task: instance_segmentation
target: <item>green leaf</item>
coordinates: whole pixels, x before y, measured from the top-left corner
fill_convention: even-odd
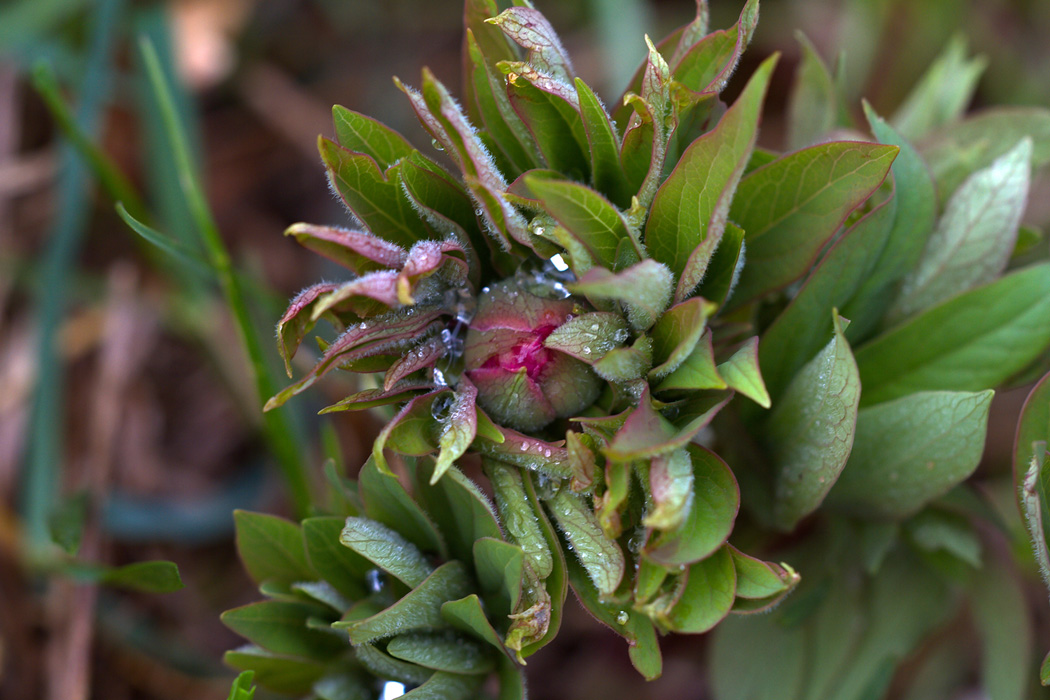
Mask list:
[[[987,63],[983,57],[967,59],[966,40],[958,35],[949,44],[914,87],[893,118],[894,127],[907,138],[914,140],[922,137],[934,129],[953,122],[961,116],[970,102]]]
[[[781,288],[807,272],[821,249],[836,232],[849,213],[867,199],[884,180],[899,149],[893,146],[856,142],[833,142],[817,145],[785,156],[749,174],[741,180],[729,215],[745,232],[747,260],[728,307],[737,306],[765,293]]]
[[[1029,682],[1033,652],[1034,633],[1031,614],[1016,572],[999,562],[994,566],[989,566],[976,573],[970,584],[971,607],[981,639],[981,673],[983,689],[991,700],[1020,700],[1030,697]]]
[[[627,325],[619,314],[600,312],[592,312],[577,316],[565,322],[544,339],[544,346],[574,357],[589,364],[595,363],[616,347],[621,346],[628,336]]]
[[[753,148],[762,101],[776,60],[775,56],[767,60],[752,77],[742,94],[713,130],[696,140],[683,154],[674,170],[656,193],[645,230],[645,242],[653,258],[665,264],[679,277],[676,299],[683,300],[702,279],[708,263],[724,231],[733,195]]]
[[[454,462],[464,455],[476,436],[478,424],[476,400],[478,391],[467,377],[463,376],[450,404],[447,418],[443,420],[439,441],[439,452],[430,482],[435,484]]]
[[[238,552],[248,573],[258,585],[267,580],[288,584],[303,580],[310,580],[316,577],[308,563],[302,533],[299,526],[281,518],[265,514],[236,510],[234,516],[236,527],[236,541]]]
[[[673,530],[679,528],[693,506],[694,488],[694,475],[690,457],[687,449],[679,449],[669,454],[653,458],[649,470],[649,494],[652,499],[652,505],[648,509],[641,523],[649,528],[661,530]]]
[[[905,529],[911,541],[919,550],[935,555],[946,555],[952,559],[964,562],[975,570],[982,569],[982,560],[981,543],[971,521],[965,516],[958,513],[952,513],[933,508],[927,508],[906,522]]]
[[[370,684],[358,674],[343,670],[338,670],[324,676],[315,683],[312,689],[318,700],[368,700],[371,696]]]
[[[416,587],[435,570],[424,555],[412,544],[396,531],[376,521],[365,518],[351,516],[347,518],[338,539],[342,544],[412,588]]]
[[[487,476],[492,486],[498,511],[504,528],[513,542],[521,547],[529,564],[541,579],[545,579],[551,574],[554,565],[553,558],[532,505],[529,502],[521,470],[516,467],[482,457],[482,462]]]
[[[607,459],[618,462],[629,462],[664,455],[686,445],[712,420],[714,416],[730,399],[733,394],[700,396],[694,405],[686,404],[681,407],[679,422],[685,424],[679,427],[667,420],[653,408],[649,389],[647,384],[643,389],[639,404],[627,417],[622,427],[604,451]]]
[[[1018,420],[1013,453],[1013,464],[1015,480],[1019,481],[1023,479],[1022,475],[1028,471],[1034,457],[1042,458],[1042,450],[1038,449],[1038,443],[1050,443],[1050,374],[1047,374],[1034,386],[1026,399]]]
[[[332,626],[338,629],[348,629],[351,642],[355,645],[371,643],[382,638],[414,631],[433,631],[447,628],[447,624],[441,614],[442,603],[464,597],[471,592],[470,578],[463,564],[458,561],[450,561],[435,569],[432,574],[392,606],[370,617],[361,620],[338,622]]]
[[[469,676],[438,671],[422,685],[400,696],[406,700],[470,700],[476,696],[476,692],[483,679],[476,676]]]
[[[364,501],[364,512],[370,518],[397,530],[404,537],[425,552],[436,552],[446,559],[447,551],[443,538],[430,518],[409,494],[396,476],[382,473],[370,456],[361,469],[358,476],[360,492]]]
[[[1040,667],[1040,679],[1041,685],[1045,687],[1050,685],[1050,652],[1044,659]]]
[[[253,700],[255,693],[255,688],[253,687],[254,671],[244,671],[238,675],[231,686],[230,693],[227,700]]]
[[[1031,140],[1025,137],[1016,147],[984,169],[970,176],[951,198],[926,246],[917,268],[904,277],[900,293],[887,315],[891,320],[912,315],[967,290],[997,278],[1005,268],[1013,252],[1019,225],[1027,203],[1030,175]]]
[[[788,107],[788,150],[795,151],[819,142],[836,126],[839,108],[839,100],[831,74],[811,41],[800,31],[795,34],[801,48],[801,61],[797,69]]]
[[[320,154],[327,168],[330,182],[352,213],[366,225],[371,232],[380,237],[407,248],[418,240],[434,237],[433,233],[425,223],[419,219],[399,185],[397,173],[401,166],[396,164],[383,171],[370,156],[352,152],[323,137],[318,142]]]
[[[615,205],[624,208],[629,207],[632,193],[628,185],[619,154],[619,138],[609,115],[599,99],[588,85],[579,78],[575,78],[575,86],[582,120],[589,146],[592,183],[597,190],[602,193]]]
[[[692,354],[705,330],[707,318],[715,311],[715,306],[700,297],[695,297],[674,305],[663,314],[652,329],[654,363],[658,363],[649,373],[650,379],[658,379],[666,376],[677,369]]]
[[[981,111],[963,121],[948,126],[932,134],[923,141],[921,151],[937,183],[940,200],[945,201],[970,174],[986,167],[1026,137],[1033,138],[1032,167],[1040,167],[1050,161],[1050,110],[1039,107],[1009,107]]]
[[[680,599],[671,610],[663,622],[676,632],[690,634],[707,632],[725,618],[733,606],[736,588],[736,570],[728,547],[722,547],[710,556],[689,566],[687,573],[687,582]]]
[[[200,271],[209,272],[213,270],[212,265],[196,251],[177,240],[163,234],[133,217],[124,206],[122,202],[118,202],[115,206],[117,213],[126,224],[136,233],[148,242],[163,251],[187,263],[192,267]]]
[[[538,197],[544,208],[571,234],[586,247],[589,254],[601,265],[615,271],[639,262],[644,256],[641,246],[621,213],[602,195],[584,185],[564,180],[554,180],[525,174],[525,181],[530,190]]]
[[[185,587],[180,577],[176,564],[169,561],[144,561],[106,570],[98,580],[102,583],[126,589],[149,593],[167,593],[177,591]]]
[[[567,286],[575,293],[583,294],[592,300],[605,301],[618,301],[626,305],[628,321],[636,332],[646,331],[660,318],[669,304],[674,281],[670,270],[664,265],[653,260],[644,260],[617,273],[600,267],[592,268],[577,281]]]
[[[697,294],[721,307],[725,306],[737,283],[745,261],[745,231],[730,220],[726,225],[723,236],[712,257],[707,272],[698,289]]]
[[[407,156],[414,150],[410,143],[399,133],[374,119],[336,104],[332,111],[337,139],[342,147],[350,151],[367,155],[384,171],[399,160]]]
[[[443,478],[434,485],[427,481],[429,465],[423,465],[416,475],[415,488],[417,497],[433,518],[446,538],[451,556],[467,563],[472,560],[474,542],[481,537],[503,538],[494,509],[487,496],[456,467],[450,468]]]
[[[251,604],[226,611],[221,616],[222,622],[233,631],[261,647],[276,654],[284,654],[307,658],[330,659],[347,649],[347,642],[339,636],[309,628],[306,620],[317,611],[314,606],[282,601],[271,600]]]
[[[302,522],[302,530],[307,558],[313,570],[324,580],[331,584],[344,596],[351,600],[361,599],[367,593],[364,584],[366,574],[373,566],[368,560],[353,552],[347,552],[346,548],[340,544],[340,536],[346,521],[340,517],[316,517],[307,519]]]
[[[433,675],[433,671],[395,658],[371,644],[362,644],[354,647],[354,654],[358,662],[368,671],[378,678],[387,679],[406,684],[415,685],[420,685],[424,683]]]
[[[800,581],[799,575],[788,565],[762,561],[744,554],[732,546],[726,545],[731,554],[736,574],[736,599],[732,611],[736,613],[744,614],[768,611],[779,603]]]
[[[992,390],[975,393],[942,391],[917,393],[861,410],[858,414],[853,451],[843,472],[829,496],[828,502],[851,513],[892,518],[903,518],[916,512],[924,505],[969,477],[979,463],[983,449]]]
[[[443,604],[441,608],[442,615],[447,622],[455,628],[472,635],[488,643],[510,658],[510,652],[506,649],[500,636],[493,627],[477,594],[471,594],[459,600],[449,601]]]
[[[776,473],[773,520],[778,528],[787,531],[819,506],[845,466],[853,444],[861,386],[856,363],[843,333],[841,318],[834,315],[834,336],[821,352],[803,367],[788,386],[769,418],[766,431],[771,456]]]
[[[412,633],[395,637],[387,644],[387,653],[396,658],[416,664],[422,667],[451,673],[475,675],[488,673],[495,669],[494,659],[478,644],[457,634],[441,633]]]
[[[302,695],[310,692],[313,684],[324,673],[325,665],[315,660],[277,655],[255,646],[249,646],[226,652],[224,656],[225,663],[236,669],[255,672],[255,680],[258,684],[276,692],[292,695]]]
[[[1050,344],[1050,265],[1041,264],[1012,273],[992,283],[962,294],[911,319],[859,348],[856,357],[864,390],[863,405],[871,405],[923,390],[950,390],[979,391],[996,386],[1031,363]]]
[[[567,489],[563,488],[547,503],[555,521],[569,543],[570,547],[601,596],[610,596],[619,585],[625,572],[625,560],[619,545],[604,533],[594,513],[577,496]]]
[[[727,360],[718,366],[717,372],[728,387],[748,397],[764,408],[770,408],[771,400],[763,380],[759,366],[758,337],[753,337],[747,341]]]
[[[518,607],[523,582],[524,552],[520,546],[496,538],[486,537],[478,540],[474,543],[473,554],[474,567],[483,596],[497,618],[502,618],[514,612]]]
[[[798,631],[775,623],[770,616],[747,616],[723,621],[714,633],[709,660],[712,692],[720,700],[800,700],[806,687],[806,668],[810,650],[809,645],[799,643]],[[762,673],[755,673],[755,659],[763,659]],[[814,700],[822,697],[814,692]]]
[[[725,543],[732,530],[739,507],[739,491],[732,471],[715,453],[695,445],[688,445],[688,450],[693,469],[693,502],[685,521],[675,531],[652,533],[643,550],[645,558],[668,567],[692,564],[709,556]]]
[[[708,329],[703,335],[692,352],[679,367],[661,381],[654,390],[656,392],[682,390],[680,391],[691,391],[707,389],[723,389],[728,386],[724,378],[720,376],[715,364],[714,352],[711,339],[712,335]]]
[[[514,109],[528,128],[549,168],[578,181],[590,180],[590,163],[588,141],[573,86],[554,81],[530,68],[527,64],[518,62],[504,62],[497,67],[506,74],[508,96]]]

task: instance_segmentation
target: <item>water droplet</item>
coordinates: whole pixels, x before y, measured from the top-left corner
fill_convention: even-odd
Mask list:
[[[549,449],[545,449],[544,452],[544,456],[548,458],[551,456],[551,450]]]
[[[561,272],[565,272],[569,269],[568,265],[561,254],[556,254],[549,259],[550,264],[557,270]]]
[[[445,152],[445,149],[441,143],[434,137],[432,140],[432,146],[437,150],[441,152]]]
[[[379,593],[385,588],[385,574],[379,569],[373,568],[366,572],[365,576],[366,584],[372,593]]]
[[[451,396],[446,393],[434,399],[431,408],[432,417],[436,420],[440,421],[444,421],[448,418],[453,400]],[[435,373],[441,372],[435,369]]]
[[[621,610],[617,615],[616,620],[618,624],[622,625],[626,625],[629,621],[630,617],[627,611]]]
[[[583,353],[588,355],[591,354],[591,348],[588,346],[584,346],[583,349]]]
[[[445,387],[449,386],[448,382],[443,372],[435,366],[432,370],[432,380],[435,385],[441,387]]]
[[[598,331],[600,327],[598,323],[595,323],[591,325],[591,330],[594,331]]]
[[[528,449],[526,444],[524,442],[522,443],[521,443],[519,447],[520,451],[524,452]]]

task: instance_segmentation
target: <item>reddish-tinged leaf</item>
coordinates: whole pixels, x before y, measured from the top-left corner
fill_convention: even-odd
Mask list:
[[[316,321],[326,312],[336,307],[346,307],[357,297],[373,300],[390,308],[394,308],[400,305],[397,293],[397,283],[398,273],[389,269],[369,273],[349,282],[343,283],[317,300],[314,306],[311,320]],[[365,309],[374,309],[376,305],[366,302]]]
[[[578,77],[575,82],[577,98],[585,132],[588,140],[591,163],[592,185],[621,209],[629,206],[632,193],[628,185],[620,158],[619,149],[620,139],[608,113],[600,100],[590,87]]]
[[[570,83],[574,76],[570,60],[553,28],[545,17],[537,10],[527,7],[511,7],[493,18],[486,21],[500,27],[508,37],[527,51],[527,62],[534,68],[566,83]]]
[[[404,382],[393,385],[388,389],[370,389],[355,393],[319,411],[319,415],[344,411],[357,411],[407,400],[418,394],[433,390],[433,383],[428,381],[423,382],[418,381],[414,382]]]
[[[653,506],[647,513],[643,520],[643,526],[659,530],[673,530],[680,526],[692,506],[694,477],[692,464],[688,453],[684,448],[651,460],[649,472],[649,492],[652,498]]]
[[[699,297],[694,297],[673,306],[658,320],[652,330],[654,362],[659,363],[649,373],[651,379],[658,379],[668,375],[675,370],[690,356],[704,332],[707,318],[715,309],[714,305]]]
[[[333,118],[338,142],[346,149],[367,155],[374,159],[381,169],[386,169],[413,151],[413,147],[401,134],[372,118],[337,105],[333,109]]]
[[[697,10],[696,17],[681,29],[672,55],[667,59],[670,64],[677,65],[685,54],[697,43],[707,36],[709,31],[709,12],[707,0],[696,0]]]
[[[612,442],[604,451],[608,459],[616,461],[632,461],[650,458],[669,453],[688,444],[702,428],[708,424],[715,414],[729,398],[723,399],[708,410],[679,428],[659,414],[652,406],[648,385],[646,385],[639,401],[639,405],[629,414]]]
[[[497,426],[503,437],[503,443],[497,443],[481,436],[474,442],[474,449],[497,460],[559,478],[571,477],[568,451],[564,446],[563,441],[547,442],[540,439],[531,437],[505,427]]]
[[[335,283],[322,283],[314,285],[303,290],[293,298],[287,310],[277,324],[277,332],[279,348],[282,357],[289,377],[292,376],[290,361],[300,345],[303,337],[315,324],[313,313],[318,299],[336,289],[339,285]]]
[[[414,304],[413,292],[416,286],[421,280],[434,274],[443,269],[446,280],[454,285],[464,283],[468,272],[465,252],[459,244],[452,242],[420,241],[413,246],[409,253],[404,267],[397,275],[396,289],[399,302],[406,305]]]
[[[384,377],[384,390],[389,391],[394,385],[414,372],[433,366],[435,362],[446,354],[446,346],[440,337],[434,337],[422,343],[414,349],[401,356],[387,371]]]
[[[476,400],[478,391],[464,374],[460,379],[460,384],[455,392],[446,418],[442,420],[439,441],[439,452],[431,479],[431,484],[436,483],[452,464],[464,454],[476,437],[478,424]]]
[[[346,267],[356,274],[360,275],[385,268],[399,268],[405,261],[405,251],[399,246],[366,232],[297,222],[285,231],[285,236],[294,236],[297,242],[304,247]]]
[[[568,286],[575,293],[581,293],[590,299],[602,301],[615,300],[624,304],[627,308],[629,322],[634,330],[641,332],[649,329],[663,314],[670,300],[673,283],[673,277],[666,266],[653,260],[644,260],[617,273],[601,267],[595,267],[582,276],[578,281]]]
[[[411,400],[386,424],[373,443],[372,456],[376,466],[383,474],[392,475],[383,451],[388,442],[392,442],[392,449],[402,454],[417,456],[428,454],[437,448],[436,423],[432,414],[432,406],[436,398],[440,395],[448,393],[448,389],[443,388],[416,397]]]

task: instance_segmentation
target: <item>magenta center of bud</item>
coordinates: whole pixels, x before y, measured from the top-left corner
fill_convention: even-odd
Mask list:
[[[544,341],[555,329],[556,325],[545,325],[532,330],[532,337],[525,341],[514,345],[508,350],[488,358],[482,366],[486,368],[499,368],[514,373],[524,368],[528,377],[536,381],[551,359],[551,351],[544,347]]]

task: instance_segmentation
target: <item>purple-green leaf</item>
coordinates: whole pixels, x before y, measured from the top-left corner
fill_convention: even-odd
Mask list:
[[[713,130],[698,139],[686,150],[675,169],[655,194],[645,233],[645,241],[652,256],[669,267],[679,278],[676,299],[684,299],[702,279],[710,258],[693,258],[693,251],[706,242],[720,240],[725,227],[733,194],[754,146],[763,97],[776,61],[775,57],[766,60],[752,77],[742,94]],[[717,245],[708,243],[711,255]]]
[[[591,269],[576,282],[568,286],[573,292],[583,294],[592,300],[607,301],[613,300],[621,302],[627,309],[628,320],[634,330],[640,332],[647,330],[662,316],[670,301],[674,278],[666,266],[653,260],[644,260],[617,273],[598,267]]]
[[[297,222],[285,231],[285,236],[293,236],[300,245],[333,261],[349,269],[358,275],[386,268],[390,269],[399,268],[405,261],[405,251],[399,246],[366,232]]]
[[[653,357],[656,365],[649,373],[651,379],[658,379],[666,376],[676,370],[692,354],[705,330],[707,318],[715,311],[715,306],[698,296],[679,303],[667,310],[654,326],[651,333],[654,342]]]
[[[465,375],[461,377],[459,386],[454,393],[447,417],[443,419],[439,440],[439,451],[431,481],[432,485],[447,471],[449,467],[465,453],[476,436],[478,423],[476,401],[478,391]]]
[[[893,146],[856,142],[833,142],[812,147],[783,157],[747,175],[737,188],[730,217],[745,230],[746,262],[729,306],[734,307],[763,294],[783,287],[806,273],[821,249],[835,233],[850,212],[866,200],[884,180],[899,149]]]
[[[840,317],[835,314],[833,337],[823,350],[796,374],[769,417],[766,431],[770,453],[776,473],[773,513],[773,522],[780,530],[789,531],[804,517],[818,508],[846,464],[853,446],[861,384],[856,362],[844,336]]]
[[[624,556],[618,544],[604,533],[593,511],[577,496],[567,489],[563,488],[547,502],[553,518],[569,543],[574,554],[601,596],[609,596],[618,588],[625,571]]]
[[[509,38],[527,51],[526,60],[534,68],[566,83],[572,82],[574,74],[568,55],[562,46],[559,38],[547,19],[538,11],[530,7],[510,7],[497,16],[486,21],[500,27]]]
[[[548,166],[577,180],[583,181],[589,179],[590,165],[588,142],[575,88],[538,73],[524,63],[501,63],[499,67],[506,75],[508,96],[512,107],[527,127]]]
[[[372,118],[337,105],[333,109],[333,119],[337,138],[341,146],[351,151],[368,155],[377,163],[380,169],[385,170],[402,158],[408,155],[414,150],[411,145],[401,134]]]
[[[629,206],[632,192],[629,188],[620,158],[619,149],[620,139],[606,109],[590,87],[579,78],[575,78],[575,86],[581,117],[589,146],[592,184],[612,202],[622,208]]]
[[[679,528],[693,506],[694,488],[694,476],[692,464],[688,451],[683,448],[666,455],[653,458],[650,463],[649,474],[649,493],[652,499],[652,505],[643,519],[642,524],[649,528],[659,530],[673,530]]]
[[[759,366],[758,337],[753,337],[747,341],[726,361],[718,365],[717,372],[729,388],[751,399],[764,408],[770,408],[771,400],[763,380]]]

